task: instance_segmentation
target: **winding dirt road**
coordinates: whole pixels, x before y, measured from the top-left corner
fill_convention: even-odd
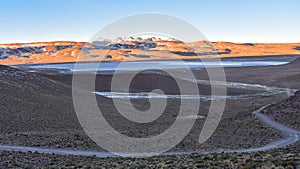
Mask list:
[[[270,105],[266,105],[251,113],[261,121],[266,124],[278,131],[283,135],[283,138],[274,141],[266,145],[259,147],[245,149],[227,150],[198,151],[167,152],[160,155],[171,155],[190,154],[195,153],[202,154],[219,153],[223,152],[226,153],[230,153],[237,152],[235,153],[252,152],[256,152],[263,151],[285,147],[293,144],[300,141],[300,131],[295,130],[284,125],[274,121],[264,114],[260,112]],[[24,146],[10,145],[0,145],[0,150],[11,151],[30,152],[34,152],[52,154],[68,155],[91,156],[95,156],[104,158],[107,157],[118,157],[112,153],[106,152],[87,151],[81,150],[75,150],[59,149],[45,148]],[[292,89],[273,87],[264,86],[257,84],[249,84],[229,82],[222,84],[228,87],[237,88],[255,88],[260,89],[265,91],[262,95],[263,97],[267,93],[268,96],[272,94],[276,94],[285,92],[289,96],[294,95],[292,94],[296,91]],[[129,156],[148,156],[152,154],[123,154]],[[208,83],[201,80],[197,80],[197,83]]]

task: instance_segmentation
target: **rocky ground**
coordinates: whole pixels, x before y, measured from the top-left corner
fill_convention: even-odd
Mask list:
[[[288,126],[295,129],[300,130],[300,94],[298,91],[296,94],[288,99],[287,99],[275,104],[273,104],[265,109],[263,112],[264,113],[271,117],[272,119]]]
[[[265,168],[267,169],[272,168],[276,169],[289,168],[291,169],[300,167],[300,159],[299,144],[287,148],[263,152],[251,153],[235,153],[223,154],[225,153],[202,155],[197,154],[185,155],[161,156],[157,156],[145,158],[105,158],[89,157],[43,154],[33,152],[27,153],[16,152],[0,151],[0,167],[3,168],[142,168],[148,168],[152,169],[157,168],[218,168],[240,168],[244,169],[261,168]]]

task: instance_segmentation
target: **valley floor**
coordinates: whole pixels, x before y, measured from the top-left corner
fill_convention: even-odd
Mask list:
[[[6,67],[0,67],[2,75],[0,79],[1,91],[0,109],[1,113],[0,124],[0,144],[34,146],[38,147],[104,151],[84,134],[74,112],[70,84],[72,83],[70,75],[41,75],[33,73],[29,73]],[[189,168],[207,168],[212,167],[227,168],[247,168],[280,166],[294,168],[299,166],[300,148],[298,143],[277,149],[252,153],[223,153],[203,155],[199,154],[159,156],[147,158],[105,158],[52,154],[44,154],[33,152],[0,151],[0,168],[48,167],[66,167],[72,168],[83,167],[124,168],[135,167],[146,168],[172,168],[176,167]],[[279,93],[271,96],[232,100],[227,100],[224,114],[218,128],[210,139],[202,145],[197,144],[199,132],[203,125],[203,119],[198,119],[193,129],[187,137],[171,151],[206,150],[216,150],[235,149],[259,147],[282,138],[281,133],[253,116],[252,112],[267,104],[272,104],[262,112],[282,124],[297,129],[300,116],[298,108],[299,100],[299,94],[287,99],[286,93]],[[225,68],[227,81],[270,86],[300,90],[299,58],[288,65],[255,67],[231,68]],[[131,136],[140,137],[151,134],[156,133],[172,124],[172,116],[176,116],[176,106],[179,102],[175,99],[171,99],[169,103],[168,116],[161,122],[150,128],[134,126],[124,129],[125,121],[116,119],[112,125],[121,132]],[[109,113],[115,110],[109,98],[98,96],[99,105]],[[140,86],[149,87],[145,84],[154,80],[150,80],[158,77],[167,82],[166,77],[145,73],[138,78],[140,82],[146,82]],[[205,116],[210,105],[207,101],[203,101],[198,115]],[[198,79],[207,79],[207,74],[201,70],[195,70]],[[132,102],[137,106],[145,109],[145,99]],[[99,75],[100,79],[106,79],[109,83],[109,75]],[[116,118],[113,114],[107,113],[108,119]],[[243,91],[231,90],[232,95]],[[105,85],[98,88],[104,89]]]

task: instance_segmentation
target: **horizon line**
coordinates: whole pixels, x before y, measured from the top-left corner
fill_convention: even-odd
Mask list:
[[[213,41],[207,40],[201,40],[197,41],[193,41],[185,42],[186,43],[190,43],[202,41],[208,41],[213,43],[222,42],[229,43],[244,44],[248,43],[259,44],[296,44],[300,43],[300,41],[288,42],[261,42],[263,41],[249,42],[250,41],[246,42],[235,41],[219,40],[215,41],[214,39]],[[0,40],[0,45],[17,44],[22,44],[39,43],[43,43],[60,42],[71,42],[84,43],[88,43],[88,41],[84,41],[68,40],[48,40],[44,41],[36,40],[37,41],[32,41],[14,42],[6,42],[2,43]]]

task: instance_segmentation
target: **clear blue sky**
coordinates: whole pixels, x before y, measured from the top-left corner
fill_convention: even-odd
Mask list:
[[[106,24],[112,21],[127,15],[145,12],[161,12],[181,17],[196,26],[209,40],[216,41],[251,42],[300,42],[300,0],[294,0],[197,0],[193,1],[175,0],[163,0],[159,1],[151,0],[79,0],[2,0],[0,14],[0,43],[39,41],[72,40],[77,41],[87,41],[102,27]]]

